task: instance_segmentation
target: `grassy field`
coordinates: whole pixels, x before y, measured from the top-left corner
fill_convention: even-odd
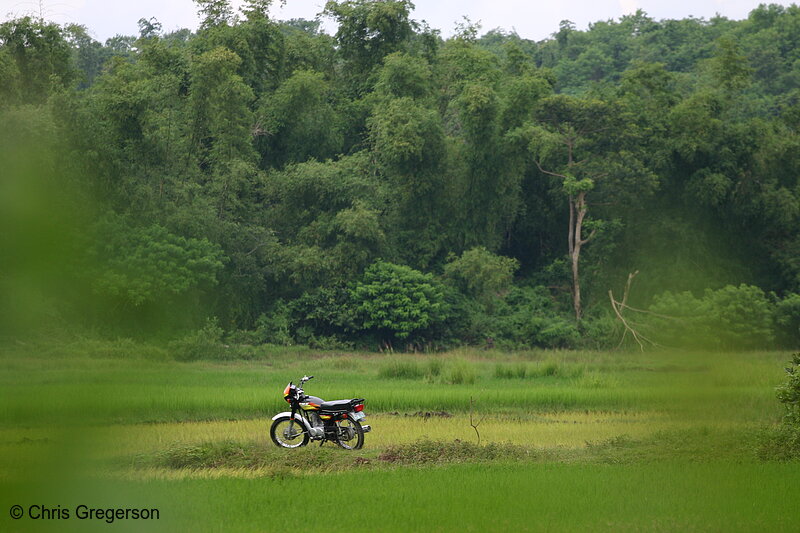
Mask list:
[[[157,526],[166,531],[270,531],[285,527],[325,527],[333,517],[307,508],[338,509],[334,517],[357,529],[376,531],[468,530],[599,531],[798,531],[800,519],[792,510],[800,495],[800,463],[759,459],[760,438],[781,416],[774,389],[782,380],[787,353],[638,353],[461,351],[430,355],[337,354],[273,349],[254,361],[180,363],[142,358],[110,357],[109,353],[31,354],[18,350],[0,356],[0,472],[2,505],[40,501],[73,505],[82,498],[97,505],[157,506],[163,511]],[[362,451],[346,452],[329,445],[290,451],[276,449],[268,439],[269,416],[286,408],[280,394],[287,382],[306,373],[317,376],[305,389],[326,399],[365,396],[371,432]],[[0,509],[0,531],[105,529],[106,522],[10,520],[7,509]],[[138,531],[144,524],[131,521],[112,525]]]

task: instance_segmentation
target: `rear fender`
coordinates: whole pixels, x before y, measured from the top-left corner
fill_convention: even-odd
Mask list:
[[[308,431],[311,427],[307,420],[299,413],[295,413],[294,419],[302,424]],[[282,418],[291,418],[293,413],[286,411],[288,412],[283,412],[279,413],[272,417],[272,421]]]

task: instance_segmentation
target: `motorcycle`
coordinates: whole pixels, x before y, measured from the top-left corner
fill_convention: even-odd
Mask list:
[[[365,434],[371,431],[371,426],[361,424],[367,415],[363,412],[365,399],[352,399],[331,401],[327,402],[318,397],[306,395],[302,386],[314,376],[303,376],[297,386],[291,382],[287,385],[283,393],[285,401],[291,405],[291,411],[279,413],[272,418],[273,422],[270,431],[271,440],[278,446],[285,448],[297,448],[307,445],[311,440],[320,442],[320,446],[330,440],[345,449],[357,450],[363,447]]]

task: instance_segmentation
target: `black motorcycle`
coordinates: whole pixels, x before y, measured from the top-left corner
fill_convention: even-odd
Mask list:
[[[362,448],[364,441],[364,434],[371,430],[370,426],[361,424],[367,415],[363,412],[365,399],[336,400],[327,402],[318,397],[306,395],[301,387],[314,376],[304,376],[296,386],[291,381],[284,390],[284,399],[291,405],[291,411],[279,413],[272,418],[273,422],[270,431],[271,438],[277,446],[285,448],[297,448],[307,445],[310,440],[319,441],[321,445],[328,441],[333,441],[343,448],[355,450]]]

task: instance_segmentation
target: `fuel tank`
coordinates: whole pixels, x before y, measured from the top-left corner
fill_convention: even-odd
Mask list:
[[[324,400],[318,397],[312,396],[308,396],[304,402],[300,403],[300,407],[304,410],[309,411],[319,411],[320,407],[324,402]]]

